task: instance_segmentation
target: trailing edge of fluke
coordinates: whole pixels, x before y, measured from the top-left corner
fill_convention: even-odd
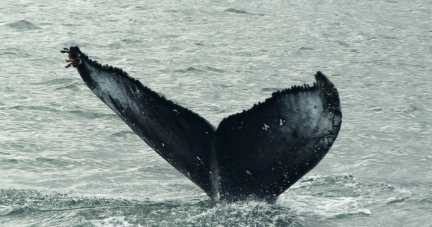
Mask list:
[[[60,51],[69,55],[67,68],[71,66],[75,67],[84,81],[94,94],[113,110],[138,136],[169,163],[203,190],[214,200],[236,201],[252,198],[273,201],[282,193],[318,164],[329,150],[338,135],[342,121],[342,116],[338,91],[330,80],[321,71],[315,74],[316,83],[312,85],[296,86],[273,93],[271,97],[261,103],[255,104],[251,109],[229,116],[221,121],[217,129],[201,116],[159,95],[122,70],[108,65],[103,66],[92,60],[77,47],[73,46]]]

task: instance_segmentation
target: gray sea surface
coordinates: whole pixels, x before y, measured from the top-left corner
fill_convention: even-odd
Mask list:
[[[220,226],[432,226],[432,2],[427,0],[348,1],[264,0],[246,1],[218,0],[214,1],[172,0],[145,1],[81,0],[55,1],[1,0],[0,9],[0,226]],[[150,88],[205,117],[215,126],[225,117],[249,108],[271,96],[272,92],[296,85],[313,84],[316,71],[320,70],[329,77],[339,90],[343,114],[342,128],[331,150],[318,166],[279,197],[275,204],[253,201],[226,204],[213,202],[201,190],[162,159],[137,136],[86,87],[74,68],[65,69],[65,56],[59,50],[76,44],[94,60],[121,68]]]

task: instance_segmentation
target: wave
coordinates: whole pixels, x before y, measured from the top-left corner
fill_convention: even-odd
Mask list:
[[[193,67],[189,67],[185,69],[182,69],[176,70],[173,72],[180,73],[198,73],[209,72],[224,73],[225,71],[221,69],[216,68],[208,66],[203,66],[205,67],[199,67],[197,68]]]
[[[50,107],[44,106],[24,106],[20,105],[18,106],[0,107],[0,110],[16,110],[25,111],[29,110],[36,111],[42,111],[54,113],[65,114],[71,114],[76,115],[90,119],[97,119],[102,118],[113,119],[117,119],[117,115],[113,113],[114,114],[108,113],[110,114],[100,113],[79,109],[73,110],[62,110]]]
[[[412,196],[411,192],[383,182],[372,182],[364,180],[360,180],[349,174],[340,174],[342,175],[320,176],[312,176],[303,178],[287,191],[287,193],[283,194],[278,201],[281,205],[288,206],[300,213],[314,214],[323,219],[339,219],[351,216],[368,216],[373,214],[372,205],[386,206],[390,206],[404,202]]]
[[[71,78],[54,78],[56,79],[51,79],[46,81],[35,83],[32,84],[34,85],[61,85],[71,83],[75,80]]]
[[[279,200],[274,204],[257,201],[246,201],[233,203],[215,202],[210,200],[188,199],[153,201],[149,199],[136,200],[132,199],[118,199],[95,196],[90,197],[51,192],[47,193],[34,190],[0,189],[0,217],[4,223],[12,226],[23,221],[37,225],[48,222],[53,226],[87,225],[96,226],[105,226],[110,223],[116,226],[232,226],[329,226],[341,219],[356,219],[366,216],[373,217],[376,207],[385,207],[390,210],[403,206],[418,204],[428,207],[432,201],[430,196],[420,195],[416,196],[408,190],[385,183],[356,179],[353,175],[341,174],[342,175],[319,176],[310,176],[302,179],[280,196]],[[39,160],[51,163],[51,159]]]
[[[12,226],[24,222],[36,225],[49,223],[50,226],[89,226],[105,226],[105,224],[114,223],[118,226],[231,226],[303,226],[304,222],[296,217],[291,211],[276,205],[270,205],[264,202],[251,201],[226,204],[213,202],[209,200],[192,203],[186,203],[182,201],[171,201],[159,202],[116,199],[70,195],[59,193],[46,193],[34,190],[0,189],[0,215],[3,224]]]
[[[41,28],[33,24],[28,21],[24,20],[20,20],[12,23],[6,24],[6,26],[19,30],[23,31],[24,30],[32,30],[41,29]]]
[[[228,12],[240,14],[248,14],[248,12],[243,10],[240,10],[232,8],[229,8],[224,11],[227,12]]]
[[[110,135],[114,137],[119,137],[123,138],[133,135],[131,136],[136,136],[136,134],[132,131],[122,131],[118,132]]]
[[[229,8],[224,11],[226,12],[238,14],[246,14],[253,15],[264,16],[264,14],[250,13],[244,10],[241,10],[233,8]]]

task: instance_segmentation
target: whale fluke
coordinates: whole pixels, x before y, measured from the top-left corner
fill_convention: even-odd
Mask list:
[[[297,86],[273,93],[272,97],[246,111],[226,117],[216,129],[205,119],[192,111],[164,98],[118,68],[100,64],[92,60],[77,47],[72,47],[60,51],[69,55],[67,68],[71,66],[75,67],[84,81],[94,94],[113,110],[130,128],[154,150],[174,167],[198,186],[212,199],[232,201],[254,198],[272,201],[318,164],[329,150],[336,138],[340,129],[342,120],[339,97],[337,90],[327,77],[319,71],[315,76],[316,82],[313,86]]]

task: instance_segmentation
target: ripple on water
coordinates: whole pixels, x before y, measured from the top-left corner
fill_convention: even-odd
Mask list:
[[[240,10],[232,8],[229,8],[224,11],[227,12],[228,12],[240,14],[246,14],[249,12],[242,10]]]
[[[42,82],[34,83],[34,85],[61,85],[70,83],[74,81],[76,79],[70,78],[66,78],[67,77],[63,78],[58,78],[47,80]]]
[[[131,136],[135,137],[136,135],[137,134],[132,131],[119,131],[121,132],[114,133],[110,136],[121,138],[125,138]]]
[[[7,24],[6,26],[22,31],[28,30],[32,30],[41,29],[41,28],[33,24],[28,21],[24,20],[20,20],[15,22]]]
[[[80,86],[81,84],[74,83],[72,84],[71,84],[64,86],[56,88],[55,90],[70,90],[74,92],[79,92],[81,91]]]
[[[278,202],[282,205],[287,205],[301,214],[304,213],[317,215],[321,219],[337,219],[355,215],[360,216],[369,215],[373,214],[373,207],[378,204],[380,206],[391,206],[397,203],[403,203],[412,196],[411,192],[385,183],[364,181],[357,179],[351,175],[333,175],[331,176],[315,176],[307,177],[302,179],[292,187],[286,193],[282,195]]]
[[[186,203],[182,201],[165,201],[161,203],[149,201],[143,201],[76,196],[58,193],[45,194],[39,191],[30,190],[0,189],[0,215],[6,224],[13,224],[20,223],[25,220],[37,225],[48,221],[51,225],[62,226],[75,222],[82,224],[92,224],[98,226],[103,226],[108,223],[125,226],[206,226],[230,226],[234,224],[241,224],[245,226],[305,226],[304,221],[300,220],[288,209],[275,205],[270,205],[264,202],[258,202],[254,201],[234,203],[216,203],[209,200],[192,203]],[[64,218],[56,218],[60,216]]]
[[[251,13],[244,10],[241,10],[233,8],[229,8],[224,11],[226,12],[238,14],[246,14],[253,15],[264,16],[264,14]]]
[[[197,67],[189,67],[185,69],[182,69],[174,70],[175,73],[183,73],[181,74],[188,73],[193,73],[206,75],[206,73],[213,73],[211,72],[218,73],[222,73],[226,72],[224,70],[209,66],[199,66]]]
[[[18,110],[22,111],[29,110],[43,111],[54,112],[59,112],[59,111],[53,108],[48,107],[44,106],[27,106],[17,105],[19,106],[6,107],[0,108],[0,110]]]
[[[80,110],[67,110],[69,111],[64,111],[64,112],[76,115],[87,118],[88,119],[95,119],[102,118],[113,119],[117,119],[117,115],[115,114],[107,114],[94,112],[90,111]]]

